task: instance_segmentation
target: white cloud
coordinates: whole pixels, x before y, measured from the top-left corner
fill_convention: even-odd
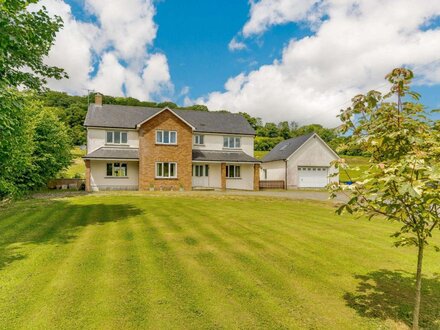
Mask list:
[[[246,44],[243,42],[237,41],[236,37],[234,37],[230,42],[228,45],[229,50],[232,51],[236,51],[246,49]]]
[[[107,0],[86,0],[86,5],[92,13],[98,17],[100,24],[100,29],[106,42],[114,47],[119,56],[127,60],[131,60],[142,57],[145,53],[147,45],[151,45],[156,36],[157,27],[153,20],[155,13],[155,9],[151,1],[139,0],[127,0],[121,1],[115,0],[111,1]]]
[[[126,95],[145,100],[154,99],[162,99],[162,93],[166,94],[173,90],[166,55],[159,53],[149,53],[148,48],[153,44],[157,31],[157,26],[154,22],[155,9],[152,0],[85,0],[85,6],[90,14],[97,18],[97,22],[84,22],[79,20],[72,15],[70,6],[61,0],[43,0],[32,8],[45,5],[50,14],[56,14],[62,17],[64,22],[64,27],[57,35],[55,43],[46,61],[49,64],[64,68],[71,78],[59,81],[51,80],[47,84],[52,89],[62,90],[77,94],[84,94],[84,89],[91,88],[101,92],[113,95]],[[92,77],[94,62],[97,62],[98,68],[96,76]]]
[[[397,7],[394,0],[372,0],[356,1],[329,0],[321,4],[327,19],[319,23],[315,34],[298,40],[292,39],[284,49],[281,59],[275,61],[270,65],[265,65],[247,74],[242,73],[226,82],[224,92],[214,92],[194,102],[207,104],[210,109],[228,109],[232,111],[244,111],[269,121],[294,120],[303,124],[315,122],[334,127],[338,122],[335,116],[355,94],[385,84],[384,77],[392,68],[404,64],[416,67],[416,74],[422,74],[423,81],[440,84],[440,61],[425,65],[439,58],[440,50],[440,28],[425,31],[420,28],[426,21],[436,15],[440,15],[440,2],[427,0],[415,2],[410,0],[402,0]],[[266,13],[270,17],[295,17],[290,20],[308,20],[308,16],[279,13],[283,7],[280,1],[262,1],[252,5],[251,18],[245,25],[246,31],[262,31],[269,26],[267,22],[278,25],[286,20],[270,18],[253,18],[257,6],[262,3],[278,3],[279,7],[271,7],[275,13]],[[310,13],[312,21],[317,15]],[[285,10],[291,10],[288,5]],[[305,8],[302,13],[309,11]]]
[[[264,32],[266,30],[271,26],[296,21],[300,21],[306,19],[310,9],[315,3],[318,3],[322,1],[310,0],[261,0],[257,2],[251,0],[250,18],[243,27],[243,35],[246,37]]]

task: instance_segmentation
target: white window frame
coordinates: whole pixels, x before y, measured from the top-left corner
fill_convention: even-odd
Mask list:
[[[241,137],[237,136],[224,136],[223,139],[223,148],[230,149],[241,149]]]
[[[263,172],[264,180],[267,180],[267,169],[263,169]]]
[[[160,179],[173,179],[177,178],[177,163],[175,162],[156,162],[155,165],[155,178]],[[168,176],[164,175],[167,173],[164,173],[165,165],[166,164],[168,164]],[[170,176],[171,169],[171,165],[174,165],[174,176]],[[160,172],[162,173],[159,173],[159,168],[161,169]]]
[[[128,163],[126,162],[107,162],[106,165],[106,177],[111,178],[127,178],[128,176]],[[116,175],[117,171],[121,171],[125,166],[125,175]],[[110,175],[108,175],[108,166],[111,165],[111,170],[112,174]],[[118,164],[117,166],[115,165]]]
[[[241,179],[241,166],[239,165],[226,165],[226,178],[229,179]],[[234,168],[234,170],[232,171],[229,169]],[[231,171],[233,174],[233,176],[231,176]],[[237,168],[238,170],[238,177],[237,174]]]
[[[193,167],[192,177],[208,177],[209,175],[209,164],[203,165],[194,164]]]
[[[169,130],[156,130],[156,144],[171,145],[177,145],[177,131]],[[174,143],[170,141],[172,140],[171,138],[174,133],[175,139]],[[168,142],[164,142],[166,134],[167,136],[168,134]]]
[[[115,130],[113,131],[106,131],[105,139],[106,143],[106,144],[115,145],[127,145],[128,143],[128,133],[127,131]],[[119,142],[115,142],[116,138],[115,140],[116,135],[119,135]],[[111,134],[111,141],[109,141],[108,136],[109,138],[109,134]],[[122,138],[125,134],[125,142],[123,142],[123,138]]]
[[[194,145],[204,145],[204,135],[200,134],[195,134],[194,137]]]

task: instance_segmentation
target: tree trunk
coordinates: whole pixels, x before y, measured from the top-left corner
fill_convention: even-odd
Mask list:
[[[416,282],[415,303],[413,313],[413,325],[412,329],[414,330],[418,330],[419,328],[419,316],[420,312],[421,292],[422,268],[423,254],[424,246],[424,242],[422,241],[423,242],[419,242],[418,251],[418,260],[417,265]]]

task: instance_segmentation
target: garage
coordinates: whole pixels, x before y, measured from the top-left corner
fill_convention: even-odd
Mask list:
[[[302,188],[320,188],[325,187],[328,183],[328,167],[302,166],[298,166],[298,186]]]
[[[275,182],[283,182],[285,189],[304,188],[322,188],[331,182],[339,183],[339,171],[333,163],[340,158],[316,133],[311,133],[305,135],[285,140],[276,145],[262,160],[261,169],[262,182],[264,187]]]

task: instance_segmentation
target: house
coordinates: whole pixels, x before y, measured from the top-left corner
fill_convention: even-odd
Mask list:
[[[277,180],[285,182],[285,188],[304,188],[309,187],[311,188],[324,187],[330,182],[339,180],[338,170],[330,163],[340,157],[315,133],[305,135],[283,141],[278,144],[262,159],[261,172],[261,180]],[[336,173],[336,176],[329,175]]]
[[[102,104],[102,95],[97,94],[94,104],[90,104],[84,124],[87,129],[87,153],[84,158],[86,165],[86,191],[113,190],[190,190],[194,188],[258,190],[259,186],[260,161],[254,158],[254,142],[255,132],[242,115],[223,112],[211,112],[163,109],[133,106]]]

